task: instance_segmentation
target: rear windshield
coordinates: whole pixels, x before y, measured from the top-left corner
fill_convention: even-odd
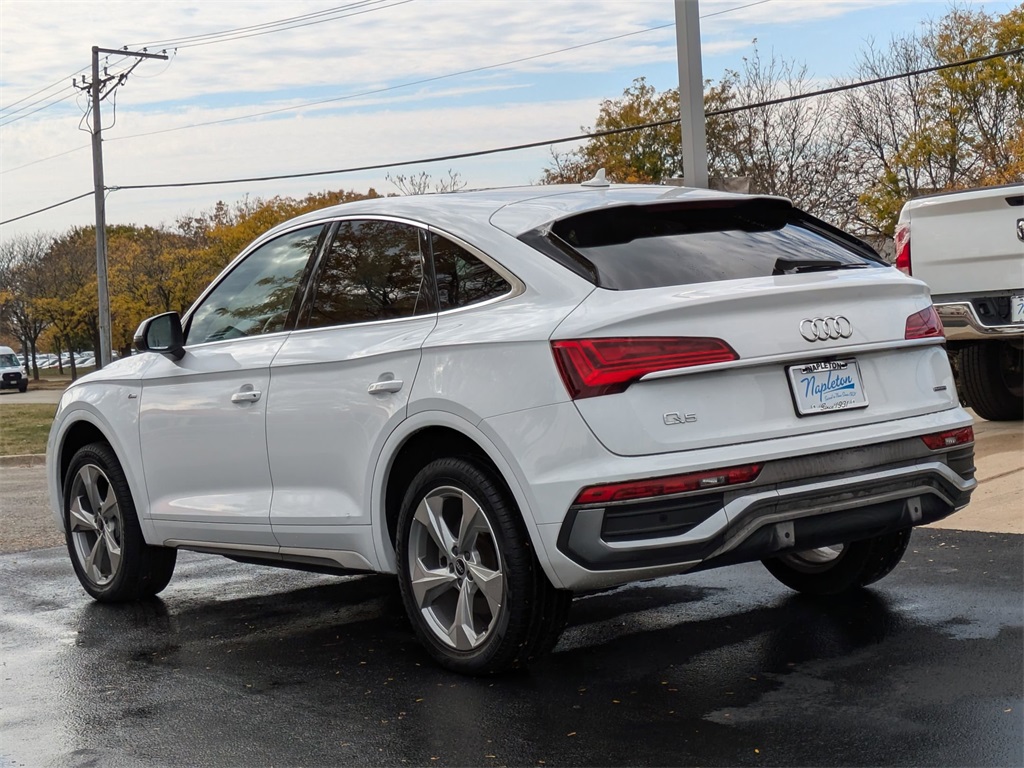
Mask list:
[[[816,271],[888,266],[866,244],[796,209],[783,200],[757,199],[737,201],[712,201],[683,205],[626,206],[589,212],[556,222],[547,234],[529,233],[522,239],[601,287],[617,290],[629,290]]]

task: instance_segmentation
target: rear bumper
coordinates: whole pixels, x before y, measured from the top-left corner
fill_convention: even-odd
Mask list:
[[[1015,336],[1024,336],[1024,324],[1016,324],[996,322],[987,325],[982,319],[973,303],[968,300],[959,301],[937,302],[935,308],[943,323],[947,341],[963,341],[1008,338]]]
[[[729,562],[726,556],[751,560],[761,555],[739,547],[747,539],[756,542],[766,529],[786,533],[777,523],[821,517],[821,521],[800,523],[800,545],[813,540],[807,528],[823,521],[848,540],[873,534],[879,527],[870,521],[851,533],[844,522],[882,514],[892,526],[919,525],[946,516],[966,504],[975,486],[972,445],[931,452],[920,436],[972,425],[971,416],[959,406],[916,416],[844,428],[680,452],[640,456],[620,456],[609,452],[594,436],[570,401],[550,406],[488,418],[479,424],[482,431],[504,456],[521,492],[520,500],[543,570],[557,587],[574,590],[602,588]],[[574,502],[583,487],[752,464],[764,464],[761,472],[753,483],[706,490],[660,501],[677,507],[677,512],[653,523],[620,518],[606,524],[608,505],[595,524],[596,513],[581,514]],[[917,502],[910,501],[908,524],[902,513],[908,501],[920,497],[921,516],[917,519]],[[631,510],[658,515],[669,509]],[[841,524],[827,515],[843,516]],[[610,550],[619,562],[607,559]]]
[[[572,508],[558,532],[558,551],[589,571],[617,571],[672,566],[681,571],[762,559],[790,550],[801,550],[856,540],[939,520],[966,505],[975,486],[972,444],[940,453],[931,453],[918,438],[862,448],[768,463],[755,483],[729,492],[686,494],[671,499]],[[913,459],[915,453],[931,454]]]

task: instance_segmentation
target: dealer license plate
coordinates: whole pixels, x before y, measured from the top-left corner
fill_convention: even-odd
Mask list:
[[[867,407],[868,403],[857,362],[854,359],[814,362],[787,367],[794,402],[800,416],[820,413]]]
[[[1024,323],[1024,295],[1014,295],[1010,297],[1011,309],[1011,322],[1016,323]]]

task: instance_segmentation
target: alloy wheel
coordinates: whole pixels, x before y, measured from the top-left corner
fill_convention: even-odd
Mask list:
[[[69,499],[68,518],[75,554],[84,573],[98,587],[106,586],[117,576],[122,558],[123,517],[115,492],[105,472],[94,464],[85,464],[78,471],[73,479]]]
[[[460,651],[471,651],[486,641],[496,625],[505,604],[505,581],[502,559],[494,529],[480,505],[471,495],[456,487],[442,486],[432,490],[423,497],[416,509],[409,534],[408,561],[411,589],[414,601],[431,631],[447,647]]]

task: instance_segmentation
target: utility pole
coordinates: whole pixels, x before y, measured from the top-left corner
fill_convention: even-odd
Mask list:
[[[675,0],[676,33],[679,86],[684,186],[705,188],[709,185],[707,161],[707,151],[700,35],[699,0]]]
[[[105,195],[102,155],[101,118],[100,101],[114,89],[104,92],[105,86],[116,79],[115,88],[124,82],[131,70],[116,76],[105,75],[101,80],[99,68],[99,54],[114,54],[141,59],[151,58],[167,60],[167,55],[108,49],[92,46],[92,82],[88,84],[92,101],[92,144],[96,229],[96,248],[100,350],[99,354],[100,368],[111,363],[111,332],[107,264],[107,246],[105,228]]]

